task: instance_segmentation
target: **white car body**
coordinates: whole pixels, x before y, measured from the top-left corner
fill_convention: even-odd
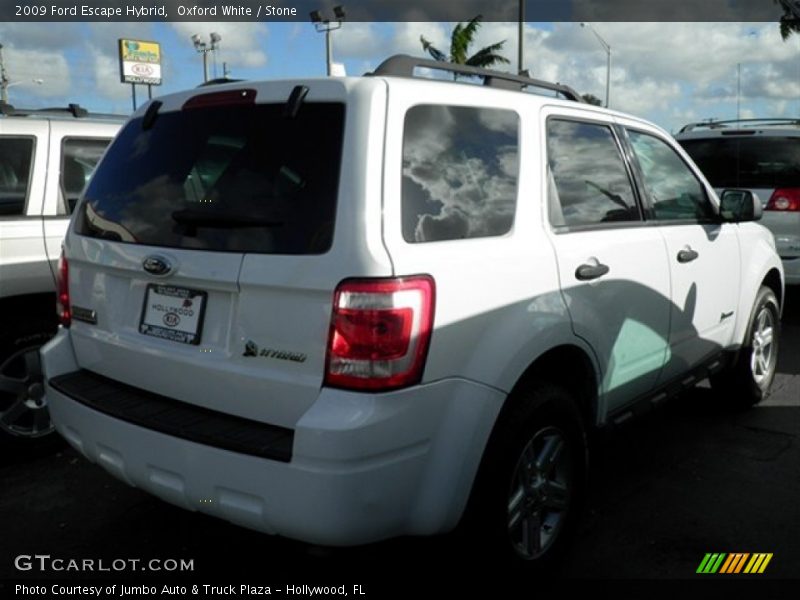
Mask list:
[[[91,174],[93,163],[124,122],[123,117],[91,114],[74,105],[67,109],[18,110],[6,104],[0,106],[0,247],[0,308],[5,316],[0,335],[0,441],[19,447],[46,442],[45,438],[58,441],[41,398],[41,373],[38,368],[38,347],[56,332],[55,308],[55,269],[69,222],[69,205]],[[24,375],[19,365],[26,360],[25,354],[29,354]],[[26,147],[15,150],[13,146],[21,141]]]
[[[574,102],[499,89],[385,76],[357,78],[250,82],[221,86],[219,90],[255,89],[258,103],[284,103],[298,85],[310,89],[306,102],[338,101],[347,105],[335,232],[329,251],[313,255],[212,252],[115,242],[76,234],[74,221],[65,245],[72,305],[96,311],[96,324],[73,319],[43,351],[48,400],[56,427],[75,448],[120,479],[182,507],[207,513],[254,529],[317,543],[351,545],[407,534],[431,534],[451,530],[462,517],[487,443],[506,400],[530,368],[546,356],[582,357],[573,364],[594,398],[585,413],[594,427],[625,419],[635,410],[634,400],[660,398],[675,382],[694,383],[720,364],[718,356],[741,345],[756,294],[766,278],[782,292],[782,269],[769,232],[756,223],[693,224],[558,231],[548,222],[545,123],[549,117],[574,118],[647,131],[686,156],[662,129],[620,113]],[[411,244],[401,234],[404,119],[408,109],[420,104],[474,106],[511,110],[518,115],[522,158],[513,228],[503,235]],[[388,278],[426,273],[435,283],[434,324],[421,381],[399,389],[375,392],[340,389],[325,385],[326,353],[335,288],[347,278]],[[136,424],[74,398],[92,377],[100,388],[174,400],[190,410],[201,408],[274,428],[276,455],[265,458],[183,438]],[[140,334],[145,289],[160,279],[141,270],[144,261],[155,254],[174,265],[168,284],[208,292],[202,339],[198,347]],[[575,269],[593,256],[612,267],[606,282],[615,293],[604,300],[592,293],[601,283],[575,281]],[[162,96],[159,114],[170,114],[207,89]],[[679,266],[672,256],[687,244],[698,250],[701,260]],[[619,298],[630,298],[637,322],[629,321]],[[692,164],[714,204],[717,196]],[[245,357],[248,340],[259,348]],[[132,118],[141,118],[149,108],[145,105]]]

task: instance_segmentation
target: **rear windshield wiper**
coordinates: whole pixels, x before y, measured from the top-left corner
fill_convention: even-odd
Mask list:
[[[180,224],[194,227],[217,228],[224,229],[228,228],[263,227],[278,227],[284,223],[249,214],[211,211],[192,209],[184,209],[171,213],[172,220]]]

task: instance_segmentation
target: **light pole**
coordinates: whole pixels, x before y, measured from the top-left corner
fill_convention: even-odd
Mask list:
[[[207,82],[209,78],[208,67],[208,53],[216,51],[219,47],[218,45],[222,38],[218,33],[212,32],[210,35],[210,42],[208,43],[198,34],[191,35],[191,37],[195,50],[203,55],[203,62],[204,82]]]
[[[326,53],[327,75],[331,77],[333,60],[332,48],[331,31],[341,28],[343,22],[346,16],[343,7],[341,5],[333,7],[334,19],[326,18],[320,10],[311,11],[310,16],[311,21],[314,25],[317,32],[325,32],[326,36]]]
[[[524,23],[525,14],[524,7],[524,0],[519,0],[519,13],[518,36],[518,73],[522,75],[524,68],[523,63]]]
[[[580,26],[589,28],[595,36],[605,51],[607,55],[606,84],[606,91],[605,106],[609,108],[610,96],[610,79],[611,57],[611,47],[597,32],[592,26],[591,24],[581,22]]]
[[[0,94],[2,103],[7,104],[8,102],[8,89],[15,86],[20,85],[28,84],[32,83],[36,85],[43,85],[44,80],[39,78],[35,78],[12,82],[11,83],[5,75],[4,69],[0,80],[0,85],[2,85],[2,93]]]

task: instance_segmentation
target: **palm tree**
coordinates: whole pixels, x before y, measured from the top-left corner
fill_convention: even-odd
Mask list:
[[[428,52],[436,61],[447,62],[484,68],[488,68],[500,63],[506,64],[510,61],[499,53],[506,40],[485,47],[468,57],[468,51],[481,24],[482,15],[477,15],[465,25],[458,23],[453,30],[451,36],[450,53],[448,57],[423,36],[419,36],[424,51]]]
[[[785,42],[793,33],[800,35],[800,6],[796,2],[794,8],[791,4],[791,0],[772,0],[779,5],[784,12],[779,21],[781,36]]]

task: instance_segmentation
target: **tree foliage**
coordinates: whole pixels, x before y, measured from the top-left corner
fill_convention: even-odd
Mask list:
[[[482,48],[470,56],[469,50],[480,27],[483,15],[478,15],[465,24],[459,23],[452,30],[449,56],[437,48],[421,34],[420,41],[424,51],[429,53],[435,60],[484,68],[488,68],[498,64],[508,64],[509,60],[500,53],[506,40]]]

